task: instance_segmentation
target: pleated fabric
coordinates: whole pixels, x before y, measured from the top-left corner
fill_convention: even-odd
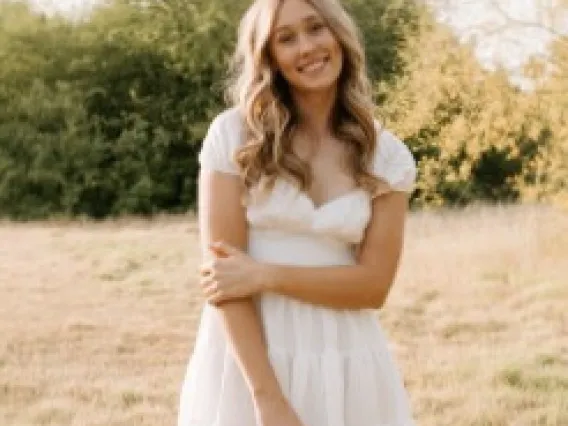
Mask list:
[[[334,311],[303,304],[288,298],[269,295],[259,300],[269,351],[269,356],[283,392],[306,426],[414,426],[406,392],[396,365],[388,349],[388,344],[376,318],[371,311]],[[220,324],[213,308],[206,306],[203,315],[200,333],[189,365],[180,399],[180,410],[178,426],[256,426],[253,405],[244,380],[225,342]]]

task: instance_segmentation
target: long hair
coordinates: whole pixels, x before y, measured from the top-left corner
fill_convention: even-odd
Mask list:
[[[236,151],[235,158],[247,189],[258,184],[261,189],[271,188],[278,177],[291,177],[303,191],[310,187],[312,178],[309,166],[292,151],[292,139],[298,123],[298,118],[287,81],[271,64],[269,42],[273,25],[282,0],[256,0],[244,15],[240,24],[237,45],[232,62],[231,75],[227,89],[229,103],[238,108],[244,119],[245,143]],[[372,175],[369,168],[377,143],[377,130],[373,116],[374,108],[371,89],[367,74],[365,56],[358,29],[351,18],[337,0],[306,0],[324,19],[343,51],[343,64],[338,83],[337,98],[332,119],[332,132],[336,138],[346,144],[348,155],[347,164],[354,177],[356,185],[376,194],[386,183]]]

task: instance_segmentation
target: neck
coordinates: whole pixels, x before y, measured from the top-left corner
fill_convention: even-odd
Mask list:
[[[309,135],[317,140],[321,139],[330,133],[332,114],[336,102],[337,92],[337,88],[323,92],[295,92],[293,96],[299,115],[300,123],[300,128]]]

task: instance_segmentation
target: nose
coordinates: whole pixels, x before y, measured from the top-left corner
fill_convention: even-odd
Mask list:
[[[299,53],[302,55],[308,54],[312,52],[314,50],[315,46],[314,40],[308,35],[306,34],[300,34],[298,42]]]

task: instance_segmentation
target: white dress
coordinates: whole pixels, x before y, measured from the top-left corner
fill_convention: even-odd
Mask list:
[[[373,310],[337,310],[311,305],[283,296],[265,294],[258,299],[270,360],[285,395],[306,426],[414,426],[408,401],[401,377],[387,347],[387,342]],[[353,246],[360,242],[371,215],[371,197],[366,191],[357,189],[316,207],[309,197],[284,180],[278,180],[274,190],[261,201],[248,203],[246,214],[249,225],[249,255],[258,260],[279,264],[317,266],[354,264]],[[226,344],[223,332],[215,310],[207,305],[203,310],[193,354],[190,360],[181,393],[178,426],[256,426],[253,407],[244,379]],[[230,109],[219,115],[212,123],[199,157],[201,167],[234,174],[238,171],[232,161],[232,154],[241,141],[242,120],[236,109]],[[396,190],[409,191],[413,185],[416,173],[415,163],[408,148],[390,132],[384,130],[380,134],[373,172],[387,180]]]

